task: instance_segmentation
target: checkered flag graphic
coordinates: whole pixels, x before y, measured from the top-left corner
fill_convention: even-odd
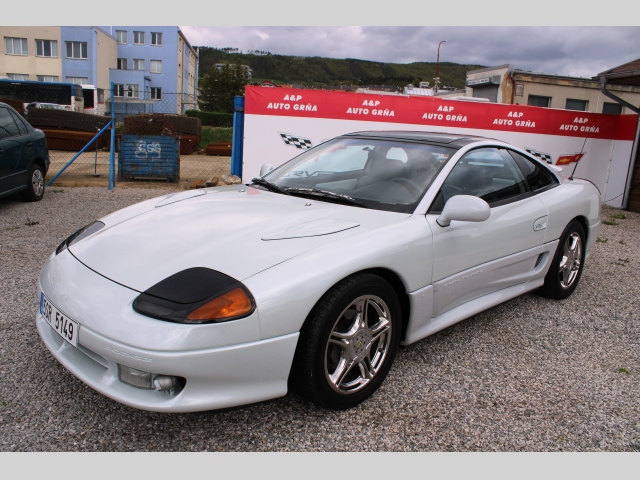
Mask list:
[[[535,156],[539,158],[547,163],[552,163],[552,158],[550,154],[542,152],[540,152],[532,148],[525,148],[526,151]]]
[[[312,142],[310,139],[299,137],[286,133],[279,132],[279,133],[285,144],[293,146],[299,149],[308,149],[312,147]]]

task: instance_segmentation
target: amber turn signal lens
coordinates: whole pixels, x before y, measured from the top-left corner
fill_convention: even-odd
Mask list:
[[[220,320],[228,318],[237,317],[251,312],[252,308],[251,300],[242,288],[237,288],[218,297],[193,311],[187,316],[187,320],[194,321]]]

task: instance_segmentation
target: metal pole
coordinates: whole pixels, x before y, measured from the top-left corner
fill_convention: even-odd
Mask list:
[[[115,120],[115,103],[114,99],[115,95],[114,84],[115,83],[111,82],[111,129],[110,150],[109,175],[108,190],[112,190],[115,186]]]
[[[47,184],[49,187],[53,182],[55,180],[61,175],[66,168],[74,162],[76,158],[78,158],[81,154],[87,150],[90,144],[94,141],[96,141],[103,132],[112,125],[112,122],[108,122],[106,126],[101,129],[92,140],[85,145],[71,160],[64,165],[62,169],[51,178]],[[113,127],[112,130],[113,133]]]
[[[446,43],[446,41],[441,41],[438,46],[437,54],[436,71],[436,76],[434,79],[435,89],[436,93],[438,91],[439,77],[439,55],[440,47],[442,43]]]
[[[231,174],[242,177],[243,163],[242,164],[243,156],[244,124],[245,97],[241,96],[235,96],[234,101],[233,134],[232,143]]]

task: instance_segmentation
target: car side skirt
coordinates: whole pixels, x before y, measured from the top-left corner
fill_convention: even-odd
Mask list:
[[[558,245],[558,239],[533,249],[490,262],[456,274],[433,284],[408,294],[410,303],[411,312],[405,337],[401,345],[409,345],[438,332],[456,323],[497,305],[540,287],[544,284],[544,279],[549,269]],[[502,288],[500,283],[494,284],[492,293],[485,293],[492,285],[475,291],[480,293],[475,296],[467,295],[465,303],[458,304],[454,302],[450,303],[451,308],[434,317],[432,315],[436,306],[434,302],[434,295],[442,295],[441,288],[447,284],[454,285],[461,279],[469,279],[474,277],[476,272],[492,272],[517,263],[523,258],[535,257],[537,260],[538,255],[542,255],[536,266],[527,274],[519,277],[520,283]]]

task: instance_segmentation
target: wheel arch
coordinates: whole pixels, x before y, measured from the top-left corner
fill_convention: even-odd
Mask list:
[[[578,221],[583,227],[585,234],[585,245],[589,237],[589,224],[588,220],[585,216],[581,215],[573,218],[567,225],[570,223],[574,221]]]
[[[33,160],[32,164],[36,164],[40,166],[42,169],[46,177],[46,175],[48,170],[47,166],[45,162],[42,158],[38,157],[37,158]]]
[[[401,340],[404,340],[410,316],[410,303],[406,288],[403,281],[397,273],[387,268],[381,267],[374,267],[356,271],[345,276],[334,283],[323,293],[310,310],[307,316],[301,326],[303,328],[308,319],[313,313],[317,305],[326,293],[345,280],[355,275],[363,273],[370,273],[378,276],[390,284],[397,296],[401,309],[402,325]]]
[[[370,268],[357,273],[361,273],[366,272],[374,274],[381,277],[391,285],[397,297],[401,307],[402,325],[401,340],[404,340],[410,316],[410,303],[406,288],[400,276],[395,272],[386,268]]]

